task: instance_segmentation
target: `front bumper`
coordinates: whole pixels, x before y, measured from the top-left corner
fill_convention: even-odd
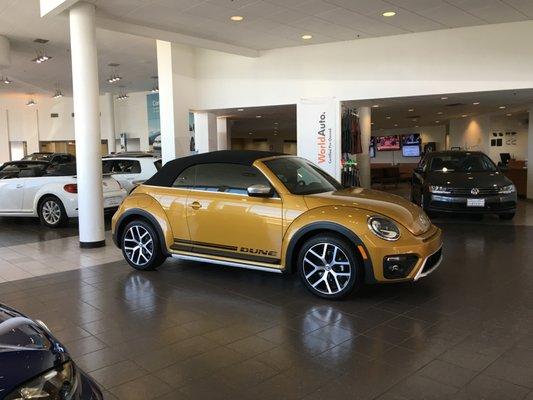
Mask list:
[[[473,197],[442,195],[431,194],[429,197],[430,201],[426,206],[426,210],[431,212],[452,213],[483,214],[498,214],[513,213],[516,211],[517,203],[517,198],[516,194],[504,195],[479,196],[475,199],[483,199],[486,204],[482,207],[474,207],[468,206],[468,199]]]
[[[83,371],[79,371],[80,383],[77,392],[74,397],[75,399],[80,400],[103,400],[103,395],[96,383]]]

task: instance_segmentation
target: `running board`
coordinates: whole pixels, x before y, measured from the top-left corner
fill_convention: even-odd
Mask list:
[[[173,258],[185,260],[192,261],[204,262],[213,264],[229,266],[239,268],[255,270],[281,274],[283,272],[281,269],[264,267],[262,266],[243,263],[236,262],[232,261],[219,260],[203,257],[172,253],[171,255]]]

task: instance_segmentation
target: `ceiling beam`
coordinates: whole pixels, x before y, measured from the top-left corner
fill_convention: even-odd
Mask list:
[[[162,40],[212,50],[248,57],[254,58],[260,55],[259,51],[245,47],[237,46],[226,43],[215,41],[164,30],[122,21],[101,15],[97,15],[96,24],[99,29],[103,29],[118,32],[149,38],[157,40]]]

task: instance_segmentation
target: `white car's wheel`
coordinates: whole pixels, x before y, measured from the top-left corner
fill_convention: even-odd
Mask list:
[[[56,228],[65,225],[68,220],[68,217],[65,209],[60,199],[55,196],[46,196],[40,200],[38,208],[38,213],[41,223],[46,226],[52,228]]]

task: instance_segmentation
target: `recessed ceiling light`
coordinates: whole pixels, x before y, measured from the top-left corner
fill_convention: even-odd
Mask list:
[[[415,125],[415,128],[419,128],[419,125]]]
[[[374,122],[371,122],[371,125],[374,125]]]
[[[444,112],[440,111],[436,113],[439,115],[443,115],[443,113]]]
[[[377,108],[381,107],[377,104],[375,104],[371,106],[373,107],[371,108]]]
[[[511,117],[512,115],[513,114],[509,113],[505,115],[508,117]]]
[[[446,100],[449,98],[445,96],[444,96],[440,98],[442,99],[440,100]]]
[[[277,136],[277,133],[274,133],[274,136]]]
[[[251,135],[254,133],[250,132],[247,134]]]
[[[312,39],[313,36],[309,34],[304,34],[306,35],[302,35],[301,38],[304,40],[308,40]]]
[[[467,114],[463,114],[462,117],[464,118],[468,116]]]
[[[500,106],[499,109],[504,109],[507,107],[505,106]]]
[[[440,121],[438,120],[436,120],[435,123],[440,123]]]
[[[237,15],[233,15],[235,16],[231,16],[230,18],[232,21],[239,22],[243,20],[244,18],[243,16]]]
[[[260,115],[256,115],[256,118],[262,118],[262,116]]]
[[[390,120],[391,118],[391,116],[386,116],[386,119]]]
[[[398,127],[398,124],[394,124],[395,127]]]
[[[392,17],[396,15],[396,12],[392,11],[386,11],[385,13],[384,11],[382,15],[385,17]]]
[[[408,108],[408,112],[414,112],[414,108],[410,108],[409,110]]]
[[[278,122],[274,122],[275,126],[276,125],[280,124]]]
[[[245,110],[242,108],[237,109],[238,112],[241,112]]]
[[[481,103],[479,102],[474,102],[471,104],[475,105],[479,105]]]

